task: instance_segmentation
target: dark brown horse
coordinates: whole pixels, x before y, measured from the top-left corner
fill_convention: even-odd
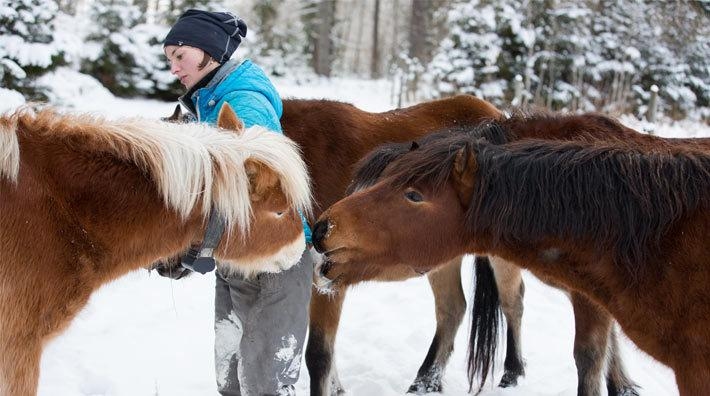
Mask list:
[[[284,112],[281,121],[285,134],[300,145],[312,179],[315,202],[314,219],[326,208],[345,196],[356,163],[374,148],[388,142],[405,142],[438,131],[454,128],[471,128],[484,120],[501,117],[501,113],[490,103],[469,95],[462,95],[380,113],[374,113],[363,111],[349,104],[326,100],[284,100]],[[435,297],[437,328],[429,351],[410,390],[417,392],[441,390],[441,373],[453,349],[455,335],[465,313],[466,304],[460,280],[460,258],[456,258],[440,270],[432,273],[428,277]],[[324,295],[315,289],[311,302],[311,314],[306,359],[311,381],[311,395],[329,395],[343,391],[333,361],[334,346],[347,285],[343,285],[337,293]],[[407,266],[395,266],[377,275],[373,280],[386,281],[402,280],[420,275]],[[182,114],[177,110],[169,119],[179,120]],[[174,277],[183,275],[178,272]]]
[[[710,246],[705,239],[710,229],[710,150],[706,149],[707,140],[678,140],[652,139],[645,144],[620,140],[565,142],[529,139],[501,145],[488,142],[477,134],[447,134],[441,135],[389,164],[378,184],[355,193],[328,209],[314,228],[314,245],[330,258],[324,273],[331,279],[349,281],[374,276],[382,266],[409,263],[415,271],[425,272],[462,253],[491,254],[509,260],[589,297],[611,313],[636,345],[674,370],[681,395],[704,395],[710,390],[710,299],[707,287],[710,277]],[[550,130],[608,128],[616,123],[603,118],[569,116],[517,118],[489,127],[515,133],[539,127]]]
[[[26,108],[0,118],[0,251],[4,257],[0,264],[0,396],[31,396],[36,394],[41,352],[47,341],[64,330],[99,286],[164,256],[170,256],[203,239],[209,213],[214,212],[224,221],[225,230],[214,254],[235,271],[252,271],[250,263],[259,262],[291,264],[297,262],[306,244],[297,210],[310,212],[310,195],[307,172],[297,147],[291,140],[258,127],[244,129],[230,108],[220,112],[219,125],[237,132],[228,132],[202,125],[178,125],[143,119],[111,121],[83,115],[62,115],[50,110],[33,111]]]

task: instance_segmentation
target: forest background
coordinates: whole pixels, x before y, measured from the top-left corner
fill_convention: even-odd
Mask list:
[[[273,76],[289,76],[305,84],[315,79],[341,75],[369,79],[389,79],[392,83],[392,104],[396,106],[458,93],[471,93],[503,107],[532,105],[553,110],[600,111],[614,115],[632,114],[640,118],[655,117],[657,113],[671,119],[710,120],[710,1],[529,0],[283,0],[0,0],[0,94],[30,100],[50,100],[59,97],[45,81],[57,67],[68,67],[95,78],[116,96],[173,100],[184,91],[170,74],[160,43],[173,22],[188,8],[232,11],[247,22],[249,31],[236,56],[252,58]]]

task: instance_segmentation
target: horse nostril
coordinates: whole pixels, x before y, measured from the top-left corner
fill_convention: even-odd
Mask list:
[[[327,275],[332,266],[332,262],[328,261],[325,261],[321,266],[320,271],[320,275],[323,277],[327,278]]]
[[[328,219],[322,220],[317,222],[314,226],[312,232],[312,237],[313,245],[317,252],[322,253],[326,250],[323,248],[322,242],[328,230]]]

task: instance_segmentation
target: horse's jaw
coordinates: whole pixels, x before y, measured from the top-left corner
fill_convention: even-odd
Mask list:
[[[218,258],[218,267],[227,274],[239,273],[246,278],[252,278],[261,273],[276,273],[288,270],[299,262],[306,247],[305,236],[302,231],[297,238],[290,243],[283,246],[277,251],[271,254],[257,257],[251,256],[247,256],[236,259],[222,259]]]

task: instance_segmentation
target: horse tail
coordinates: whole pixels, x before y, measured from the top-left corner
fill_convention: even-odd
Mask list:
[[[12,183],[17,183],[17,179],[19,174],[20,156],[18,137],[16,132],[17,128],[16,122],[13,122],[14,118],[9,119],[4,117],[0,121],[0,178],[5,177],[9,179]]]
[[[480,382],[476,393],[480,392],[485,384],[488,375],[494,368],[499,328],[501,327],[502,315],[497,287],[491,264],[488,257],[476,255],[474,264],[475,268],[475,289],[472,307],[467,370],[469,382],[469,393],[473,388],[474,379],[479,378]]]

